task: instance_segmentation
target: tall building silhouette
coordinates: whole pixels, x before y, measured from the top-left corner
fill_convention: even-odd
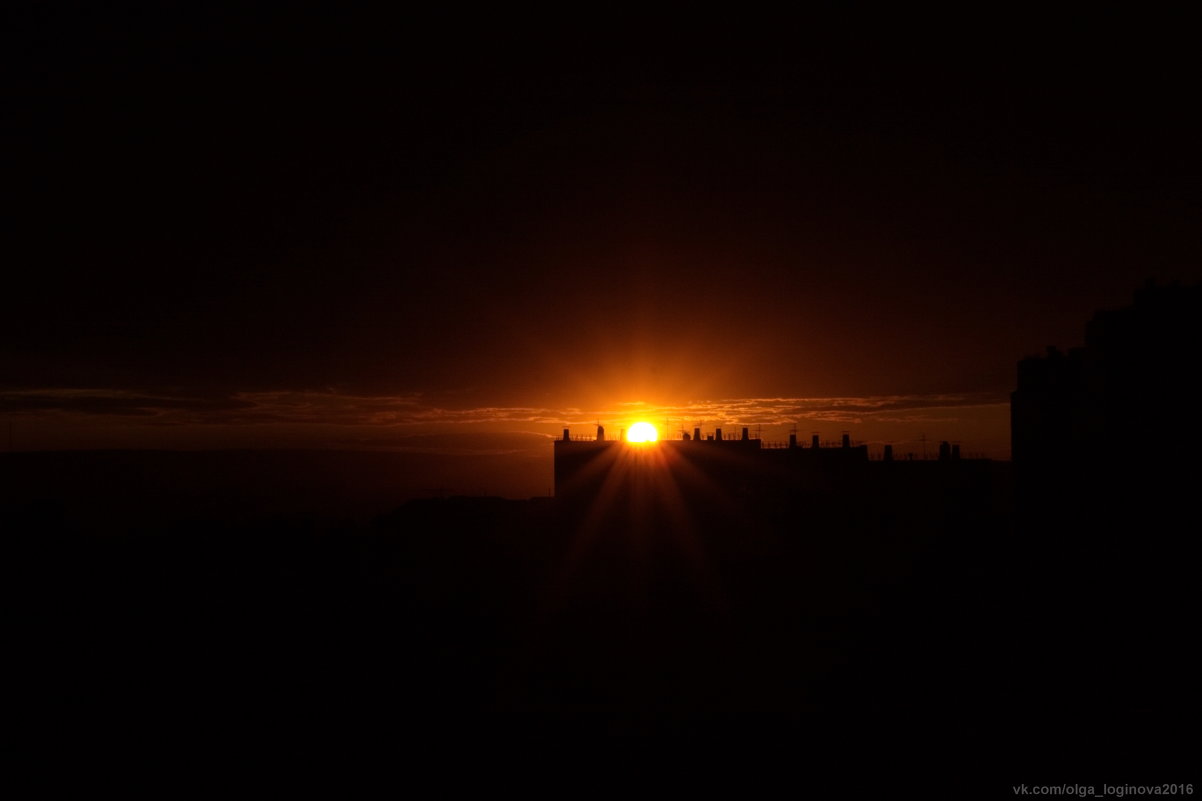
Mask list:
[[[1149,282],[1126,308],[1097,312],[1086,326],[1084,345],[1064,352],[1050,347],[1046,355],[1021,360],[1012,401],[1012,445],[1016,498],[1011,564],[1013,640],[1010,678],[1016,703],[1036,705],[1031,714],[1073,717],[1083,730],[1148,731],[1166,741],[1185,709],[1198,709],[1197,659],[1189,642],[1197,627],[1199,546],[1196,532],[1197,492],[1202,483],[1202,429],[1194,393],[1202,367],[1202,287],[1158,286]]]
[[[1197,413],[1194,389],[1202,375],[1202,287],[1149,284],[1135,293],[1134,303],[1124,308],[1097,312],[1085,327],[1085,344],[1064,352],[1051,347],[1045,356],[1026,358],[1018,364],[1018,383],[1011,399],[1012,449],[1020,508],[1029,520],[1045,519],[1060,526],[1065,534],[1082,535],[1082,527],[1126,528],[1121,538],[1133,545],[1166,531],[1135,538],[1133,528],[1163,528],[1195,492],[1202,439],[1202,420]]]

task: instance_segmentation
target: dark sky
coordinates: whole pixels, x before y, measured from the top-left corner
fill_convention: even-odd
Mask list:
[[[1173,20],[869,18],[862,10],[838,18],[654,19],[605,9],[599,18],[358,16],[297,9],[280,15],[199,7],[188,11],[31,5],[4,12],[5,277],[0,391],[107,390],[224,399],[238,393],[325,391],[357,396],[420,396],[446,407],[579,407],[633,400],[678,403],[691,399],[985,393],[1005,398],[1017,359],[1049,344],[1074,345],[1095,308],[1124,304],[1145,278],[1199,280],[1200,74],[1187,28]]]

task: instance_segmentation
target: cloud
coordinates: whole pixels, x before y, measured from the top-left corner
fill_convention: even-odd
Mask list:
[[[691,401],[683,404],[659,405],[636,401],[589,409],[522,406],[447,407],[426,402],[421,395],[358,395],[327,391],[284,391],[236,393],[216,397],[179,393],[67,388],[0,391],[0,413],[15,415],[77,415],[137,417],[160,425],[202,424],[245,425],[281,423],[368,426],[384,428],[475,425],[540,427],[600,423],[619,425],[636,416],[653,421],[668,420],[686,427],[697,425],[791,425],[808,421],[815,423],[861,424],[867,420],[895,423],[950,421],[968,409],[1007,405],[1008,399],[991,395],[956,394],[818,398],[733,398]]]
[[[153,417],[165,415],[214,414],[230,414],[251,406],[248,402],[232,397],[181,396],[177,395],[102,389],[15,389],[0,392],[0,414],[31,414],[62,413]]]
[[[828,423],[857,424],[870,420],[881,422],[912,422],[954,420],[957,412],[977,408],[1008,405],[1008,399],[992,395],[946,394],[942,395],[902,395],[859,397],[813,398],[733,398],[690,402],[684,405],[644,406],[645,416],[656,421],[666,418],[684,425],[791,425],[807,421]],[[593,410],[577,415],[571,422],[586,422],[593,419],[627,419],[630,413],[622,407],[610,410]]]

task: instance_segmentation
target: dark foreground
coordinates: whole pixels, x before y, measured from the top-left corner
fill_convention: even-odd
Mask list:
[[[156,525],[89,527],[53,499],[8,498],[4,509],[5,755],[19,762],[96,756],[225,765],[348,753],[418,772],[446,759],[465,767],[496,758],[523,765],[557,756],[608,764],[686,764],[692,780],[750,763],[754,775],[794,774],[797,787],[832,773],[839,786],[883,785],[902,775],[923,775],[927,794],[965,773],[978,777],[969,795],[1004,794],[1023,781],[1183,781],[1199,707],[1192,580],[1198,565],[1176,557],[1190,550],[1151,553],[1051,543],[1047,530],[1011,509],[1007,466],[993,464],[969,488],[956,482],[924,495],[839,492],[772,499],[695,499],[683,507],[626,495],[591,511],[544,499],[457,498],[412,501],[368,524],[247,516],[232,520],[180,511]]]

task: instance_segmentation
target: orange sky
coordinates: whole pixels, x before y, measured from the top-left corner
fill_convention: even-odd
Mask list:
[[[248,447],[361,448],[464,447],[472,437],[485,442],[491,435],[557,436],[565,426],[580,434],[592,435],[599,421],[611,437],[636,420],[653,421],[666,438],[678,437],[680,429],[723,427],[729,435],[746,425],[768,441],[785,441],[794,426],[805,443],[815,431],[825,440],[837,440],[844,430],[876,452],[886,443],[894,443],[896,451],[921,453],[923,435],[930,444],[944,439],[961,443],[963,451],[995,458],[1009,458],[1009,399],[990,395],[927,395],[825,398],[733,398],[664,404],[635,400],[572,408],[510,407],[454,407],[432,403],[421,396],[359,396],[327,392],[283,392],[239,393],[222,399],[96,390],[46,390],[2,393],[13,428],[13,446],[20,450],[87,448],[244,448]]]
[[[221,17],[58,14],[32,11],[11,38],[10,123],[3,127],[10,205],[0,343],[0,423],[11,424],[15,450],[87,448],[418,448],[456,451],[542,447],[565,426],[588,433],[598,420],[614,432],[639,416],[674,427],[761,427],[765,439],[783,440],[791,429],[920,452],[923,442],[958,441],[964,453],[1008,457],[1008,400],[1019,360],[1050,345],[1073,346],[1095,310],[1125,305],[1146,278],[1202,280],[1196,200],[1202,166],[1191,47],[1158,47],[1145,60],[1115,59],[1111,41],[1083,37],[1016,44],[1013,36],[899,38],[891,25],[869,31],[861,14],[807,33],[755,24],[733,40],[724,18],[714,40],[618,24],[554,39],[535,31],[449,31],[397,48],[394,27],[292,14],[289,25]]]

